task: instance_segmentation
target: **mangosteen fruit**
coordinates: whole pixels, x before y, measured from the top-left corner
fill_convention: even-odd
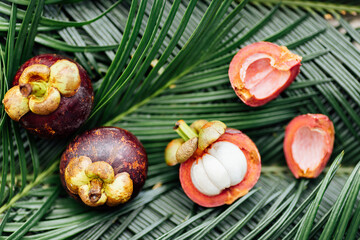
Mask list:
[[[172,166],[181,162],[179,173],[180,183],[185,193],[191,200],[200,205],[206,207],[214,207],[232,203],[249,192],[259,179],[261,171],[261,159],[257,148],[250,138],[240,131],[232,128],[227,128],[225,124],[219,121],[213,121],[199,120],[188,126],[183,120],[179,120],[176,124],[176,132],[183,138],[172,140],[165,150],[165,160],[168,165]]]
[[[43,54],[32,58],[23,64],[17,72],[12,83],[13,87],[8,90],[4,97],[3,102],[5,110],[11,119],[18,122],[26,129],[34,134],[44,138],[65,137],[76,131],[80,126],[88,117],[91,111],[93,102],[93,91],[91,81],[86,72],[78,63],[68,58],[53,54]]]
[[[133,198],[139,193],[145,182],[148,166],[147,155],[144,148],[141,143],[133,134],[126,130],[114,127],[102,127],[87,131],[82,134],[77,136],[68,146],[62,155],[60,163],[60,175],[62,184],[69,195],[91,207],[107,206],[111,207],[126,203]]]

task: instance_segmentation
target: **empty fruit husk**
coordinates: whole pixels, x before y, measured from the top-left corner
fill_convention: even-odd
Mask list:
[[[288,166],[295,177],[298,178],[302,177],[307,178],[316,178],[322,172],[330,157],[333,149],[335,134],[333,123],[328,117],[322,114],[307,114],[295,117],[288,125],[286,128],[285,137],[283,147],[285,156]]]
[[[243,48],[235,55],[230,64],[229,69],[229,77],[232,87],[239,98],[246,104],[254,107],[263,105],[275,98],[291,84],[300,71],[302,57],[292,53],[285,47],[268,42],[267,42],[258,42],[249,45]]]

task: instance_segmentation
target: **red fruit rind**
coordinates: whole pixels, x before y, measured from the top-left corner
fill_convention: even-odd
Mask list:
[[[250,189],[254,186],[260,177],[261,169],[261,159],[257,148],[250,138],[238,130],[228,128],[226,131],[216,142],[225,141],[235,144],[240,148],[246,157],[247,161],[247,171],[243,180],[238,184],[224,190],[219,194],[215,196],[207,196],[196,189],[192,182],[191,175],[191,169],[193,162],[199,159],[195,156],[194,156],[185,162],[181,164],[180,169],[179,176],[182,188],[186,194],[191,200],[200,205],[206,207],[213,207],[220,206],[224,204],[232,204],[234,201],[248,193]],[[198,152],[194,155],[200,156],[197,154],[202,154]]]
[[[302,57],[292,53],[285,47],[268,42],[257,42],[243,48],[235,55],[230,64],[229,69],[229,78],[232,86],[239,98],[246,104],[254,107],[263,105],[275,98],[291,84],[300,71]]]
[[[326,165],[331,155],[333,148],[335,133],[334,127],[332,121],[326,116],[322,114],[307,114],[295,117],[286,127],[285,136],[283,146],[285,156],[288,167],[296,178],[304,177],[305,178],[314,178],[318,177]],[[313,167],[313,169],[301,169],[299,165],[295,160],[293,156],[292,147],[297,131],[303,127],[307,127],[311,130],[321,133],[324,141],[323,144],[325,145],[323,158],[318,161],[318,165]]]

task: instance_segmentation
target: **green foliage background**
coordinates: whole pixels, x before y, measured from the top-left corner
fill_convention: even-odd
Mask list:
[[[68,197],[59,183],[58,166],[60,155],[71,138],[62,140],[43,140],[30,135],[7,117],[2,105],[0,125],[1,138],[0,239],[231,239],[358,239],[360,220],[360,150],[359,146],[360,106],[360,52],[353,44],[360,44],[360,33],[341,17],[343,11],[360,13],[355,1],[291,1],[261,0],[233,2],[229,1],[179,1],[149,0],[135,1],[27,0],[0,1],[0,44],[1,48],[0,75],[0,100],[4,96],[18,67],[30,57],[41,53],[54,52],[74,58],[84,66],[93,80],[95,92],[95,106],[89,119],[79,132],[97,126],[110,125],[124,128],[134,133],[144,143],[149,159],[149,173],[144,189],[136,199],[122,207],[109,211],[98,211],[84,207]],[[196,205],[185,196],[179,184],[177,167],[166,167],[162,154],[167,143],[177,135],[172,128],[177,119],[183,119],[189,123],[197,119],[222,120],[229,126],[242,130],[252,138],[260,150],[263,165],[261,178],[253,190],[230,206],[206,209]],[[240,47],[257,41],[270,41],[285,46],[303,57],[301,72],[294,83],[275,100],[259,108],[248,108],[237,98],[230,86],[227,74],[229,62]],[[333,120],[336,130],[336,141],[330,167],[317,180],[295,180],[287,169],[282,150],[284,127],[295,116],[309,112],[326,114]],[[331,26],[323,17],[328,12],[340,22],[338,27]]]

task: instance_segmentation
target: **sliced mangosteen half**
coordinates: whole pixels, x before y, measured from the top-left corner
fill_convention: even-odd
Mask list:
[[[297,178],[303,177],[306,178],[316,178],[322,172],[330,157],[333,149],[335,134],[333,123],[328,117],[322,114],[308,114],[302,115],[296,117],[287,125],[285,135],[283,146],[285,156],[287,164],[293,174]]]
[[[231,84],[237,95],[245,104],[255,107],[263,105],[275,98],[291,84],[300,71],[302,57],[292,53],[284,46],[279,46],[269,42],[258,42],[249,45],[243,48],[235,55],[230,64],[229,69],[229,77]]]
[[[204,120],[195,121],[190,127],[182,119],[176,123],[176,130],[183,139],[175,139],[169,143],[165,151],[165,159],[168,165],[174,165],[181,162],[179,176],[182,188],[186,194],[191,200],[200,205],[206,207],[214,207],[232,203],[237,199],[247,194],[259,179],[261,170],[261,158],[256,146],[245,134],[240,131],[235,129],[227,128],[225,124],[219,121],[208,122]]]

